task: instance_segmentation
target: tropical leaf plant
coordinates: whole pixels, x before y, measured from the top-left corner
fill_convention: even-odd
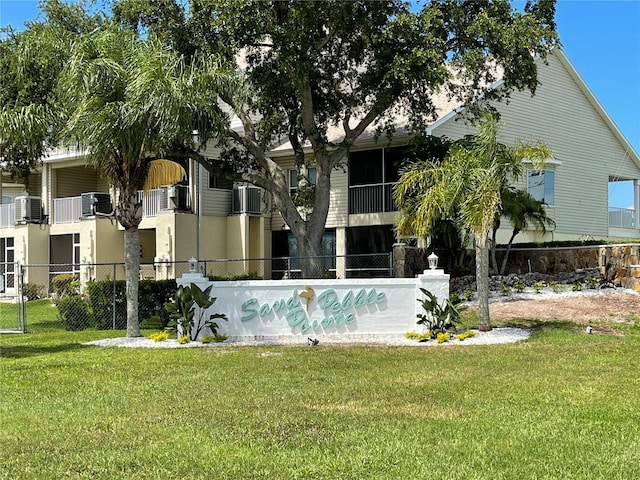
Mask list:
[[[466,307],[461,305],[462,299],[456,295],[451,295],[441,303],[432,292],[420,287],[420,291],[424,294],[424,298],[416,300],[422,305],[425,313],[416,314],[419,319],[417,324],[423,325],[427,327],[431,334],[431,338],[437,338],[437,335],[445,333],[450,329],[454,328],[456,324],[460,323],[461,313]]]
[[[208,314],[208,318],[205,321],[206,312],[216,301],[218,297],[211,297],[211,292],[213,285],[211,285],[204,290],[200,289],[196,284],[193,283],[189,286],[180,286],[177,290],[173,302],[165,304],[165,308],[170,314],[171,319],[166,328],[172,330],[177,330],[179,335],[186,336],[191,341],[195,341],[200,333],[206,328],[210,329],[211,335],[215,336],[219,327],[218,323],[213,320],[217,319],[228,320],[226,315],[218,313]]]

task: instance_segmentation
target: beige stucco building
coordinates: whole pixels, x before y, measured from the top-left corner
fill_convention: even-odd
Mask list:
[[[534,97],[528,92],[514,92],[509,102],[495,104],[504,125],[499,139],[507,144],[539,138],[549,145],[554,154],[543,172],[531,171],[518,185],[547,203],[547,213],[556,223],[546,234],[533,230],[519,235],[517,241],[601,239],[640,239],[639,158],[561,50],[556,50],[539,69],[539,86]],[[140,252],[144,278],[172,278],[181,273],[173,262],[185,262],[192,257],[216,261],[207,263],[208,274],[253,272],[270,279],[272,263],[254,260],[295,255],[295,242],[267,193],[250,185],[237,185],[215,178],[193,163],[183,184],[163,187],[144,193],[144,218],[140,226]],[[11,290],[14,284],[14,263],[67,265],[55,272],[66,271],[79,274],[82,282],[109,274],[90,265],[123,261],[123,232],[111,214],[114,192],[92,168],[86,166],[81,152],[60,149],[44,159],[41,168],[31,176],[28,190],[3,177],[0,213],[0,291]],[[396,240],[392,230],[398,216],[390,194],[398,172],[393,163],[399,147],[406,145],[407,137],[400,132],[391,143],[366,134],[359,139],[344,169],[332,172],[331,206],[326,225],[326,252],[338,256],[365,253],[388,253]],[[428,134],[456,139],[474,131],[451,107],[429,126]],[[612,208],[607,204],[610,182],[632,182],[634,194],[627,204],[634,208]],[[284,145],[269,154],[286,169],[293,169],[293,155]],[[504,242],[512,230],[504,224],[498,240]],[[214,159],[220,152],[211,144],[204,153]],[[337,270],[345,269],[341,259],[334,263]],[[46,278],[31,278],[27,280],[45,282]],[[221,259],[237,260],[232,266]],[[42,277],[52,274],[43,270]]]

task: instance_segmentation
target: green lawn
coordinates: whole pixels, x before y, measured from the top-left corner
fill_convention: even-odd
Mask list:
[[[531,339],[520,344],[488,346],[441,346],[436,348],[346,347],[222,347],[207,349],[125,349],[82,346],[88,340],[124,334],[106,331],[62,332],[50,330],[43,321],[36,333],[0,337],[0,478],[13,479],[439,479],[640,479],[640,323],[631,318],[628,326],[618,327],[624,335],[587,335],[568,322],[541,325]]]

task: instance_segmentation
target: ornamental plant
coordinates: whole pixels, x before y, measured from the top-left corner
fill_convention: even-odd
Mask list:
[[[187,341],[195,341],[200,333],[206,328],[210,329],[212,335],[216,336],[219,325],[213,320],[218,319],[227,320],[226,314],[217,313],[213,314],[209,314],[209,318],[205,320],[205,316],[206,310],[214,304],[217,298],[210,296],[213,285],[211,285],[203,291],[194,283],[187,287],[181,286],[177,289],[173,302],[165,304],[165,308],[170,314],[171,319],[166,329],[177,330],[179,334],[187,338]]]
[[[424,288],[419,288],[426,298],[417,300],[422,306],[426,313],[416,314],[419,319],[417,323],[427,327],[431,333],[431,338],[437,338],[439,333],[445,333],[449,329],[454,328],[454,325],[460,322],[460,314],[466,307],[460,305],[463,301],[456,295],[451,295],[441,304],[435,295]]]

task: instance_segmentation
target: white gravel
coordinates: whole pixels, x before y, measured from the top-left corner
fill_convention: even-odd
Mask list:
[[[160,342],[156,342],[144,337],[132,338],[120,337],[93,341],[85,343],[89,345],[146,348],[215,348],[233,346],[286,345],[310,345],[309,339],[319,340],[319,345],[348,344],[358,344],[400,346],[415,346],[419,347],[432,346],[441,346],[435,341],[419,342],[405,338],[404,335],[366,335],[346,334],[344,335],[301,335],[246,337],[231,337],[224,342],[218,343],[203,344],[199,342],[191,342],[182,345],[172,339]],[[512,343],[527,339],[532,334],[530,330],[518,328],[495,328],[489,332],[480,332],[476,331],[476,335],[461,341],[454,338],[441,345],[482,345]]]

